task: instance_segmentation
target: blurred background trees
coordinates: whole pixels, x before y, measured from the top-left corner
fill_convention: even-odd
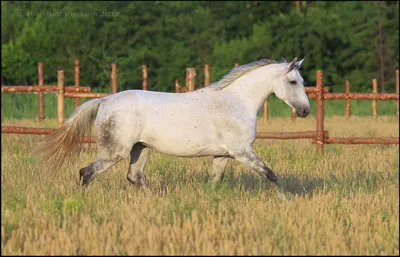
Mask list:
[[[118,63],[118,90],[141,89],[142,63],[148,66],[148,90],[174,92],[174,81],[178,78],[183,85],[187,66],[196,68],[196,86],[203,85],[204,78],[203,69],[205,63],[210,65],[211,82],[217,80],[232,69],[235,62],[245,64],[262,58],[291,60],[295,57],[305,58],[302,73],[306,85],[314,85],[315,71],[321,68],[324,72],[325,84],[332,87],[334,91],[343,91],[345,80],[350,80],[352,91],[370,91],[372,78],[377,78],[381,92],[394,92],[395,72],[399,65],[399,1],[354,1],[332,2],[310,1],[240,1],[195,1],[173,2],[169,1],[63,2],[2,1],[1,6],[2,84],[15,85],[22,84],[37,85],[37,62],[44,62],[45,84],[56,84],[57,69],[64,69],[66,84],[73,85],[74,60],[79,59],[81,68],[81,84],[101,88],[109,88],[111,63]],[[85,15],[71,15],[71,13],[84,13]]]

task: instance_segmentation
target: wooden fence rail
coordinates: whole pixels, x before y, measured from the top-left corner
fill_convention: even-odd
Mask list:
[[[23,134],[51,134],[57,130],[53,128],[36,128],[30,127],[12,126],[2,126],[1,131],[3,133]]]
[[[324,100],[399,100],[399,94],[391,93],[325,93],[324,96]],[[316,93],[309,93],[309,98],[314,99],[318,98]]]
[[[58,129],[50,128],[35,128],[31,127],[11,126],[2,126],[1,129],[1,133],[21,134],[25,134],[44,135],[49,135],[55,132]],[[94,137],[82,137],[79,142],[82,143],[95,143],[96,141]]]
[[[332,138],[327,137],[325,140],[324,144],[399,144],[399,138],[393,137],[373,138],[362,138],[358,137],[342,138]]]
[[[98,93],[90,92],[92,93],[76,92],[65,92],[64,95],[64,97],[69,98],[102,98],[111,95],[110,93]]]
[[[257,132],[256,134],[256,138],[263,139],[297,139],[316,138],[316,135],[317,137],[316,131],[304,131],[300,132]],[[325,136],[327,137],[328,135],[328,131],[324,131]]]
[[[256,138],[261,139],[300,139],[315,138],[317,132],[313,131],[305,131],[301,132],[278,132],[280,133],[272,132],[256,132]],[[2,133],[23,134],[49,135],[53,133],[58,129],[50,128],[35,128],[31,127],[11,126],[2,126],[1,131]],[[325,135],[328,136],[328,131],[324,131]],[[95,139],[92,136],[91,138]]]

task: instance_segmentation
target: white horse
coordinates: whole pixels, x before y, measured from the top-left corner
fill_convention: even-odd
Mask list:
[[[256,135],[256,120],[258,112],[269,95],[273,93],[280,99],[296,110],[299,117],[306,117],[310,111],[310,104],[303,85],[303,79],[298,71],[304,59],[298,62],[296,58],[288,64],[284,59],[280,62],[264,59],[234,68],[231,72],[218,81],[205,88],[192,92],[178,94],[136,90],[127,90],[99,99],[94,99],[86,102],[76,109],[68,120],[54,133],[46,138],[39,150],[45,160],[51,160],[51,170],[61,166],[66,158],[76,154],[79,139],[89,132],[93,121],[98,150],[96,160],[86,167],[79,169],[83,187],[87,186],[94,178],[125,158],[131,157],[127,178],[132,183],[141,187],[145,187],[143,171],[151,148],[168,155],[186,157],[213,156],[212,183],[221,182],[229,158],[233,158],[256,171],[264,178],[270,181],[281,197],[286,198],[273,171],[261,161],[252,148]]]

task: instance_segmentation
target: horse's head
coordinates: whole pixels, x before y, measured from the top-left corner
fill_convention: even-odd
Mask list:
[[[297,116],[301,117],[305,117],[309,114],[310,110],[310,105],[309,100],[304,88],[303,83],[303,79],[300,74],[299,69],[301,66],[304,59],[297,62],[297,57],[291,62],[282,64],[282,70],[277,77],[274,84],[274,92],[276,96],[290,106],[296,109]]]

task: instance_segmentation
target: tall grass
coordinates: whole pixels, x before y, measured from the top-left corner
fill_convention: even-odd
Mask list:
[[[37,119],[39,114],[38,99],[38,93],[4,93],[2,96],[2,114],[3,120],[15,119],[19,119],[23,118],[28,119]],[[269,117],[290,117],[291,113],[291,108],[282,101],[277,99],[275,95],[271,95],[268,99]],[[346,100],[325,100],[325,115],[328,117],[345,115],[345,108]],[[372,102],[369,100],[353,100],[351,103],[351,107],[352,115],[357,116],[372,116]],[[45,93],[45,118],[56,118],[57,101],[55,93]],[[377,101],[378,115],[396,115],[396,105],[395,101]],[[65,98],[65,115],[69,116],[74,108],[74,102],[72,98]],[[315,116],[316,114],[316,109],[315,100],[310,99],[311,109],[310,115]],[[263,109],[259,112],[259,116],[262,116]],[[81,99],[81,104],[87,100],[85,99]]]
[[[283,203],[276,195],[270,185],[249,169],[236,161],[230,161],[224,180],[220,187],[213,189],[208,182],[212,158],[179,158],[167,156],[153,151],[144,173],[152,191],[148,194],[136,190],[126,179],[129,160],[124,160],[94,180],[85,193],[78,184],[78,170],[95,159],[96,152],[93,146],[89,151],[86,145],[74,164],[48,174],[32,152],[42,136],[2,134],[1,209],[2,213],[1,232],[1,253],[5,255],[49,254],[78,255],[98,254],[103,255],[222,255],[399,255],[399,145],[327,145],[323,156],[316,154],[316,146],[308,140],[255,140],[254,147],[256,152],[276,173],[290,200]],[[366,137],[399,136],[399,121],[396,117],[380,116],[376,122],[367,117],[352,117],[348,120],[335,116],[326,119],[325,129],[329,130],[330,136],[355,136]],[[302,131],[315,129],[315,118],[297,119],[294,125],[288,116],[258,123],[258,131]],[[33,120],[8,120],[5,125],[20,123],[31,126],[39,125]],[[47,121],[46,126],[57,126],[55,119]]]

